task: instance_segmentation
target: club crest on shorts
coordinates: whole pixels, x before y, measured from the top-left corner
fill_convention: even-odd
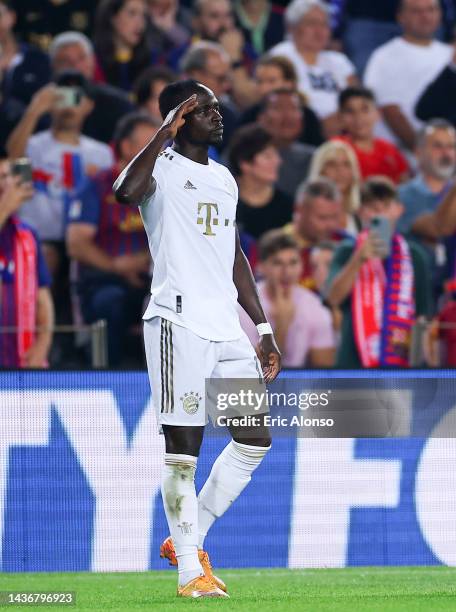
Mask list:
[[[203,397],[196,392],[190,391],[189,393],[185,393],[183,397],[179,397],[183,404],[183,408],[187,414],[191,415],[196,413],[199,407],[199,403]]]

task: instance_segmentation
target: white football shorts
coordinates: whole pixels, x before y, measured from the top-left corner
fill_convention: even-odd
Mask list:
[[[206,379],[256,379],[256,384],[264,387],[261,364],[248,338],[245,334],[239,339],[231,341],[213,341],[201,338],[188,329],[160,317],[144,321],[144,332],[145,350],[152,395],[159,425],[165,424],[179,426],[202,426],[207,424],[209,415],[214,423],[216,409],[213,400],[206,407]]]

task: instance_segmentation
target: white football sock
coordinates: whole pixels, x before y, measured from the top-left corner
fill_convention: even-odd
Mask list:
[[[198,496],[198,521],[199,535],[198,548],[203,549],[204,540],[208,531],[217,518],[222,516],[251,480],[251,474],[259,465],[270,447],[261,447],[242,444],[232,440],[225,448],[216,460],[209,476]]]
[[[161,489],[164,507],[169,529],[174,545],[178,562],[179,585],[184,585],[194,578],[204,573],[198,558],[198,505],[195,488],[194,480],[197,458],[189,455],[165,453],[165,465],[162,476],[162,484]]]

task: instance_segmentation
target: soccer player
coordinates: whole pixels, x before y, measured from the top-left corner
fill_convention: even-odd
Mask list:
[[[160,112],[165,119],[156,135],[122,172],[113,187],[117,200],[122,203],[139,206],[148,237],[154,268],[150,302],[145,314],[144,335],[150,382],[159,422],[164,434],[166,448],[162,484],[162,496],[171,536],[161,546],[161,555],[178,567],[178,595],[185,597],[226,597],[226,585],[212,573],[208,556],[203,547],[206,534],[216,519],[224,513],[243,490],[270,447],[269,431],[262,425],[248,429],[228,424],[232,439],[215,462],[207,481],[197,497],[195,489],[194,476],[208,410],[205,399],[205,378],[249,378],[271,382],[280,371],[280,353],[260,303],[250,267],[241,249],[235,221],[238,190],[234,178],[226,168],[208,158],[208,148],[222,141],[223,127],[218,102],[212,91],[194,80],[185,80],[168,85],[159,97]],[[259,352],[261,363],[240,325],[237,309],[237,300],[257,325],[260,336]],[[172,139],[175,145],[161,150]]]

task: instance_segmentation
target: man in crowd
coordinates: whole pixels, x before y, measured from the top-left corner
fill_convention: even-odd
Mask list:
[[[378,48],[372,55],[367,65],[364,82],[373,91],[385,122],[378,134],[413,151],[415,144],[416,130],[422,126],[415,114],[415,105],[426,88],[452,59],[452,47],[434,39],[441,22],[441,12],[439,0],[401,0],[399,5],[398,22],[403,27],[403,34]]]
[[[419,167],[419,172],[414,178],[399,187],[399,197],[404,206],[404,212],[399,220],[398,227],[399,231],[405,233],[411,232],[423,238],[435,239],[435,225],[429,222],[429,215],[436,211],[437,205],[448,189],[449,182],[456,174],[456,130],[451,124],[444,120],[436,119],[429,122],[419,133],[417,144],[417,155]]]
[[[275,337],[282,355],[282,362],[285,367],[332,367],[334,360],[334,337],[330,312],[322,305],[318,296],[311,291],[299,286],[302,264],[299,247],[295,240],[281,230],[272,230],[263,235],[258,245],[259,269],[263,279],[258,285],[258,292],[263,309],[273,328]],[[241,325],[254,346],[258,345],[259,337],[255,326],[243,309],[239,307]]]
[[[119,174],[155,134],[160,125],[149,116],[141,113],[132,113],[123,118],[117,128],[114,141],[118,160],[116,165],[97,174],[90,182],[80,196],[71,203],[68,212],[68,224],[66,237],[68,253],[78,263],[77,286],[83,318],[88,323],[103,319],[107,321],[109,365],[117,366],[121,360],[123,346],[129,327],[140,322],[144,300],[148,292],[148,276],[150,261],[147,246],[147,239],[139,212],[136,208],[127,207],[117,203],[112,192],[112,185]]]
[[[32,196],[33,186],[12,175],[9,161],[3,158],[0,162],[0,328],[18,328],[15,332],[8,330],[0,330],[0,367],[9,368],[23,367],[32,368],[46,367],[52,339],[53,315],[53,304],[49,288],[50,280],[37,236],[29,226],[19,220],[16,213],[25,200]]]
[[[374,133],[375,125],[379,118],[374,96],[370,90],[363,87],[351,87],[342,91],[339,96],[339,111],[344,135],[337,137],[352,146],[357,157],[362,178],[381,175],[389,177],[394,183],[399,183],[408,177],[408,164],[405,158],[396,146],[389,141],[375,137]]]
[[[12,134],[7,145],[11,158],[28,157],[32,165],[36,190],[32,199],[23,206],[20,213],[22,218],[35,228],[44,244],[44,251],[52,277],[54,278],[65,260],[64,237],[65,208],[78,191],[83,188],[87,175],[94,174],[100,169],[111,167],[113,162],[112,151],[107,145],[82,135],[81,131],[85,120],[92,110],[94,105],[89,84],[81,73],[67,72],[59,75],[54,83],[43,88],[35,95],[24,116]],[[51,129],[32,135],[39,120],[46,113],[51,113]],[[68,99],[63,96],[69,94]]]
[[[339,227],[339,221],[342,209],[340,195],[334,183],[324,178],[320,178],[302,184],[296,193],[293,222],[284,227],[284,231],[295,239],[300,250],[302,265],[300,280],[302,286],[312,290],[316,290],[316,284],[312,274],[311,255],[312,249],[322,241],[328,240],[340,241],[343,235]]]
[[[134,84],[133,89],[133,95],[139,110],[146,112],[154,119],[158,121],[162,119],[159,108],[159,98],[160,94],[167,85],[175,81],[177,77],[173,72],[165,66],[151,66],[142,72]]]
[[[417,317],[430,315],[431,292],[429,278],[429,270],[426,257],[418,245],[408,241],[396,231],[396,223],[402,212],[402,205],[398,200],[394,184],[385,177],[367,179],[362,189],[360,215],[364,229],[359,235],[355,244],[351,241],[342,243],[335,253],[327,283],[327,301],[331,307],[341,307],[343,314],[341,340],[335,366],[349,368],[389,366],[400,367],[409,367],[409,353],[412,327]],[[387,220],[391,230],[391,238],[386,242],[370,227],[375,216]]]
[[[192,44],[201,40],[219,43],[227,53],[232,71],[232,79],[233,97],[237,105],[243,108],[257,101],[257,94],[255,84],[250,74],[255,55],[252,48],[246,43],[241,30],[235,27],[232,4],[229,0],[196,0],[193,5],[194,17],[192,25],[194,34]],[[174,69],[178,69],[182,57],[188,49],[189,44],[184,44],[169,55],[169,65]]]
[[[230,140],[238,120],[236,109],[229,96],[232,85],[232,73],[229,55],[220,44],[208,41],[201,41],[192,45],[181,60],[180,67],[182,72],[186,77],[195,79],[213,91],[219,102],[220,112],[222,116],[224,128],[224,133],[222,147],[225,147]]]
[[[299,90],[306,95],[309,106],[318,116],[322,122],[327,138],[336,135],[340,128],[338,119],[337,104],[338,93],[343,89],[356,83],[355,69],[353,65],[343,53],[328,50],[331,35],[330,22],[330,9],[327,3],[321,0],[294,0],[288,4],[285,13],[285,20],[290,37],[276,46],[269,52],[273,55],[283,56],[291,60],[295,67],[297,73]]]
[[[268,94],[265,98],[257,122],[270,134],[282,160],[277,187],[282,191],[293,198],[299,185],[306,179],[314,150],[314,148],[298,141],[303,129],[303,111],[299,95],[295,90],[285,89],[279,89]]]
[[[53,73],[57,76],[62,72],[71,71],[78,71],[86,78],[90,85],[92,98],[94,102],[93,108],[85,120],[82,131],[86,135],[96,140],[107,143],[111,142],[116,124],[126,113],[131,112],[134,108],[124,91],[110,85],[93,82],[96,62],[93,46],[88,37],[79,32],[70,31],[57,35],[52,42],[49,51]]]

